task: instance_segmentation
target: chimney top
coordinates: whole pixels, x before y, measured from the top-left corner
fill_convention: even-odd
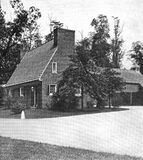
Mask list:
[[[71,40],[74,41],[75,36],[74,38],[75,32],[76,31],[67,29],[60,28],[56,28],[54,31],[54,46],[57,46],[60,42],[64,41],[65,43],[70,40],[71,42]]]

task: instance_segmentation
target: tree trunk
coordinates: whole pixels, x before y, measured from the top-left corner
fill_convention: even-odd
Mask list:
[[[81,108],[83,111],[84,105],[83,107],[84,103],[83,105],[84,95],[83,90],[83,86],[82,84],[81,91]]]

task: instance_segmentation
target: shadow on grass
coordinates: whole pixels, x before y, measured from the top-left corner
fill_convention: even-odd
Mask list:
[[[30,109],[26,109],[25,112],[26,119],[30,119],[47,118],[53,118],[60,117],[75,116],[89,114],[95,114],[112,112],[116,112],[130,110],[127,108],[110,108],[112,109],[106,108],[101,108],[103,109],[95,108],[88,108],[86,109],[79,109],[68,111],[63,111],[65,112],[60,111],[56,111],[45,109],[34,109],[36,110]],[[0,114],[0,118],[15,118],[19,119],[21,114],[16,114],[12,112],[9,110],[4,110],[3,114],[1,110]]]
[[[124,111],[129,110],[129,108],[100,108],[102,109],[98,108],[90,108],[92,109],[88,108],[90,109],[85,109],[81,110],[81,111],[89,113],[91,112],[94,113],[100,113],[107,112],[111,112]]]
[[[96,108],[88,108],[84,109],[79,109],[70,111],[60,112],[63,113],[69,113],[70,115],[70,113],[75,115],[90,114],[95,114],[108,112],[112,112],[125,111],[130,109],[128,108],[109,108],[111,109],[107,108],[100,108],[102,109]]]
[[[55,111],[43,109],[37,109],[34,111],[28,110],[27,109],[25,113],[26,117],[26,118],[30,119],[31,118],[53,118],[60,117],[75,116],[89,114],[97,114],[107,112],[112,112],[125,111],[130,109],[124,108],[114,108],[110,109],[106,108],[102,109],[92,108],[93,109],[89,108],[91,109],[78,110],[80,109],[76,110],[68,111],[61,112],[63,111]]]

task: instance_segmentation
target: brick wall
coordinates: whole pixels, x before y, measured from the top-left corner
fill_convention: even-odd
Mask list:
[[[38,81],[34,82],[25,83],[20,85],[13,86],[9,88],[7,88],[8,91],[11,90],[12,96],[14,98],[20,97],[20,88],[22,87],[24,90],[24,99],[26,103],[27,107],[31,107],[32,103],[32,102],[31,98],[33,93],[32,94],[31,87],[34,87],[36,90],[36,102],[37,108],[41,108],[42,106],[42,83]]]
[[[48,86],[51,84],[56,84],[57,82],[60,78],[60,76],[63,70],[67,69],[66,68],[69,64],[69,55],[70,55],[74,54],[74,50],[75,38],[74,31],[63,29],[56,29],[55,32],[55,43],[54,47],[58,47],[58,49],[55,55],[51,61],[49,65],[45,71],[42,77],[42,105],[43,107],[50,106],[50,99],[51,97],[47,94],[48,92]],[[57,62],[57,73],[52,73],[52,62]]]

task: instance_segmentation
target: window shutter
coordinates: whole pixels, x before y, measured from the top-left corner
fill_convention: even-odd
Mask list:
[[[20,94],[19,92],[20,97],[24,97],[24,87],[20,87],[19,90]]]
[[[47,95],[49,95],[50,91],[49,90],[50,88],[48,84],[47,89]]]

